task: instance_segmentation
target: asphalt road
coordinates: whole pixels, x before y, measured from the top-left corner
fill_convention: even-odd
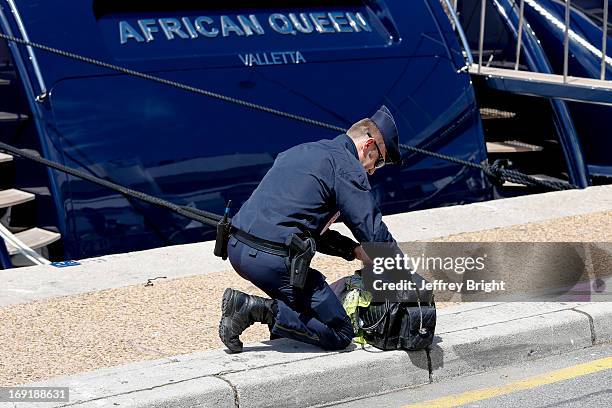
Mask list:
[[[372,397],[334,405],[334,407],[351,408],[378,407],[494,407],[499,408],[510,407],[514,408],[549,407],[574,407],[587,408],[612,406],[612,345],[603,345],[566,354],[502,368],[476,375],[453,379]]]

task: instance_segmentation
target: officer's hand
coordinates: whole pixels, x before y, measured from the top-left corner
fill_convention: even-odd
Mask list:
[[[356,259],[360,260],[363,263],[367,265],[371,265],[373,263],[361,245],[358,245],[354,250],[354,254]]]

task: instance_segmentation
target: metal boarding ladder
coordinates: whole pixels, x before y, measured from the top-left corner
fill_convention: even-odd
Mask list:
[[[486,16],[486,0],[481,1],[478,61],[468,65],[468,70],[472,75],[486,76],[488,86],[492,88],[519,94],[607,105],[612,105],[612,81],[605,80],[606,64],[612,64],[612,59],[606,56],[608,17],[608,6],[609,0],[604,0],[602,35],[602,48],[598,50],[590,44],[586,40],[570,29],[570,16],[571,0],[565,0],[565,21],[561,22],[552,15],[547,17],[557,26],[564,28],[564,44],[563,75],[526,71],[519,71],[519,66],[524,24],[524,13],[525,1],[538,8],[535,0],[519,0],[519,22],[514,69],[500,68],[493,68],[483,65],[483,57],[484,35]],[[583,42],[593,52],[600,55],[600,79],[577,77],[568,76],[569,42],[570,37],[575,40]],[[453,0],[452,7],[456,10],[457,1]]]
[[[14,214],[14,207],[34,200],[39,196],[45,194],[46,188],[30,187],[21,189],[11,188],[0,190],[0,240],[0,268],[10,268],[14,266],[24,266],[34,264],[50,264],[44,255],[45,247],[61,238],[60,233],[37,227],[27,227],[14,229],[9,227],[11,218]],[[15,87],[14,79],[5,79],[3,74],[10,74],[15,70],[8,48],[4,43],[0,41],[0,87]],[[30,120],[30,115],[18,112],[16,113],[0,111],[0,126],[9,125]],[[13,157],[8,154],[0,153],[0,166],[4,166],[13,161]],[[0,172],[5,171],[0,168]]]
[[[512,91],[517,94],[523,94],[544,97],[558,98],[559,91],[547,94],[541,90],[534,95],[533,90],[534,82],[531,75],[543,75],[542,82],[550,81],[551,76],[567,90],[568,85],[563,83],[563,76],[533,72],[519,71],[520,63],[520,45],[517,44],[516,60],[508,65],[511,69],[490,68],[483,64],[484,25],[485,21],[482,15],[479,37],[479,50],[478,54],[472,50],[457,14],[457,0],[441,0],[443,7],[451,22],[453,28],[463,46],[466,66],[458,71],[467,71],[473,76],[478,74],[478,68],[486,78],[487,87],[495,88],[494,84],[499,84],[498,88]],[[485,140],[487,153],[492,160],[502,160],[511,166],[516,165],[526,165],[530,168],[531,176],[535,178],[550,180],[560,180],[557,178],[543,174],[544,171],[533,164],[560,149],[559,144],[545,138],[539,138],[535,140],[536,144],[531,141],[527,143],[519,140],[499,128],[499,120],[509,121],[524,120],[515,112],[508,111],[507,105],[501,107],[494,105],[479,108],[481,119],[485,121],[494,121],[498,124],[492,126],[502,133],[492,133],[493,137]],[[517,82],[525,88],[521,93],[513,89],[509,89],[509,77],[520,76]],[[524,21],[524,1],[520,3],[520,34],[516,37],[522,37]],[[525,189],[524,185],[506,182],[502,186],[516,192],[516,188]],[[486,2],[481,0],[481,13],[486,10]],[[579,85],[574,86],[570,96],[574,97]],[[576,81],[572,76],[566,80],[574,85]],[[601,91],[594,92],[594,97],[601,98]],[[579,78],[586,82],[595,81],[591,78]],[[586,186],[586,180],[581,183],[579,177],[577,184]],[[517,38],[517,43],[522,43],[522,38]],[[601,85],[603,81],[597,81],[595,85]],[[519,5],[519,1],[515,0],[515,6]],[[577,178],[582,173],[577,171]],[[589,88],[594,84],[588,82]],[[589,99],[584,97],[578,100]],[[609,101],[603,98],[604,103]],[[589,97],[594,100],[593,95]]]

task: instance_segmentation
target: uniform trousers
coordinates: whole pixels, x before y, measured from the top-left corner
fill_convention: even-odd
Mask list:
[[[324,276],[318,271],[310,268],[304,289],[293,288],[290,284],[289,268],[285,261],[285,258],[254,249],[231,236],[228,244],[228,257],[233,267],[240,276],[249,281],[259,288],[271,298],[276,300],[276,308],[275,323],[271,330],[273,335],[292,339],[319,346],[327,350],[338,350],[346,348],[351,342],[354,336],[352,324],[342,305],[325,280]]]

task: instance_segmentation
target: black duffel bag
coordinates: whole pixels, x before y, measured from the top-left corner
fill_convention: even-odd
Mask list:
[[[436,322],[436,310],[434,302],[419,305],[410,303],[390,302],[383,303],[372,303],[368,308],[359,308],[358,321],[363,336],[367,343],[382,350],[394,350],[398,349],[413,350],[420,350],[425,349],[431,345],[434,337]]]
[[[367,343],[382,350],[394,350],[398,349],[411,350],[419,350],[426,349],[432,344],[435,332],[436,320],[436,310],[432,292],[422,290],[402,291],[395,301],[375,302],[365,308],[361,307],[357,309],[357,319],[358,327]],[[412,274],[412,280],[420,286],[423,279],[419,274]]]

